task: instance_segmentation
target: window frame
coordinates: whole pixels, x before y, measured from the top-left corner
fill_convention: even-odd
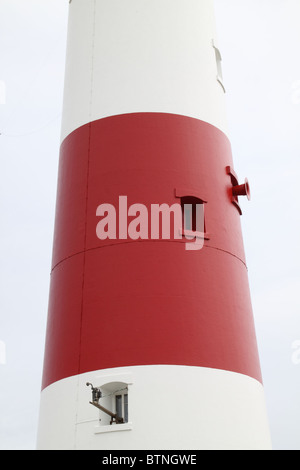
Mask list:
[[[193,239],[196,237],[201,238],[205,240],[209,240],[210,236],[207,230],[207,222],[205,214],[205,204],[207,204],[206,200],[199,196],[198,192],[192,189],[184,188],[175,188],[175,197],[180,199],[180,202],[182,210],[182,227],[179,233],[183,236],[183,240],[187,239],[188,240]],[[184,208],[184,200],[189,201],[187,200],[194,201],[194,204],[200,203],[199,204],[203,205],[203,215],[204,219],[203,224],[203,231],[192,230],[197,227],[195,226],[196,222],[192,218],[192,229],[188,230],[185,226],[185,222],[184,217],[185,217]]]
[[[125,422],[121,424],[128,423],[129,410],[128,409],[128,390],[123,390],[125,391],[116,391],[114,395],[115,398],[114,403],[114,410],[113,412],[117,414],[121,419],[122,417],[124,421]],[[118,413],[117,398],[121,397],[120,403],[121,405],[121,415],[120,417]],[[125,397],[127,397],[127,404],[125,401]],[[127,418],[126,420],[126,416],[127,414]]]
[[[97,387],[99,387],[103,394],[103,398],[107,398],[103,405],[116,414],[116,395],[122,395],[122,412],[124,415],[124,396],[127,395],[128,405],[128,421],[123,423],[115,423],[109,424],[107,419],[104,425],[100,420],[104,420],[105,414],[99,410],[98,419],[94,419],[97,423],[94,427],[94,433],[97,434],[122,431],[128,431],[132,430],[133,426],[131,419],[130,402],[131,387],[133,383],[131,375],[127,375],[101,377],[101,380],[94,379],[94,383],[98,383]],[[123,417],[125,422],[125,414]]]
[[[225,94],[226,90],[224,84],[222,66],[222,57],[221,53],[219,49],[216,45],[213,39],[212,41],[212,45],[214,49],[216,62],[217,73],[216,78],[218,82],[221,86]]]

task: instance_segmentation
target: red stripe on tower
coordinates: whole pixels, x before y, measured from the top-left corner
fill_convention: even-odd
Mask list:
[[[152,364],[174,364],[218,368],[249,375],[257,380],[261,379],[240,227],[240,216],[231,199],[232,184],[225,168],[232,165],[230,146],[227,137],[215,127],[196,119],[168,114],[145,113],[124,115],[102,119],[81,127],[66,138],[62,146],[55,235],[57,242],[54,249],[49,324],[43,386],[72,375],[93,370],[124,366]],[[167,204],[171,206],[177,202],[176,188],[185,188],[187,197],[196,193],[200,199],[207,201],[205,208],[205,225],[209,235],[202,250],[187,253],[181,240],[153,240],[150,231],[148,240],[116,239],[99,240],[96,234],[97,218],[96,211],[99,204],[109,203],[119,210],[119,195],[127,195],[128,204],[143,203],[151,214],[151,204]]]

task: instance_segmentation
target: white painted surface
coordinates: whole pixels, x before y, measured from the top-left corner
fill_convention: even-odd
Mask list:
[[[62,380],[51,385],[42,392],[39,430],[38,449],[97,449],[116,450],[135,449],[154,450],[241,449],[271,449],[265,406],[263,387],[259,382],[249,377],[231,372],[213,369],[182,366],[155,365],[112,369],[87,373]],[[91,392],[85,382],[92,382],[96,387],[113,382],[123,382],[128,384],[129,406],[129,422],[121,425],[109,425],[99,422],[100,412],[90,404]]]
[[[203,120],[227,132],[224,91],[217,79],[218,72],[215,50],[213,44],[217,44],[212,0],[73,0],[70,6],[62,133],[62,139],[77,128],[87,123],[104,117],[127,113],[144,112],[158,112],[179,114]]]

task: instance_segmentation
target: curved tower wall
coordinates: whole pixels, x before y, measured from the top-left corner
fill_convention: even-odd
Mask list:
[[[235,174],[226,124],[225,97],[212,0],[72,0],[70,6],[63,117],[52,269],[38,440],[38,449],[258,449],[270,447],[270,442],[240,222],[241,210],[233,190],[239,183]],[[204,211],[204,223],[197,237],[185,237],[184,215],[180,239],[170,227],[170,237],[154,236],[151,230],[152,205],[182,205],[197,200]],[[101,390],[102,396],[99,403],[114,414],[120,405],[125,423],[110,424],[110,416],[91,404],[91,391],[86,382]],[[102,204],[115,207],[115,237],[113,219],[106,227],[109,237],[99,239],[101,220],[108,215]],[[148,231],[145,237],[145,218],[130,231],[125,230],[139,213],[136,203],[148,210]]]

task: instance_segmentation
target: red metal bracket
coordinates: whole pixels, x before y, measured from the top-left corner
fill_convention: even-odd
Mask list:
[[[249,183],[247,179],[245,179],[245,183],[240,185],[239,184],[237,176],[231,166],[227,166],[226,169],[226,173],[230,176],[231,180],[232,188],[230,189],[230,193],[232,202],[236,207],[241,215],[242,215],[242,211],[240,205],[239,206],[238,196],[247,196],[248,200],[252,199],[251,198],[250,187]]]

